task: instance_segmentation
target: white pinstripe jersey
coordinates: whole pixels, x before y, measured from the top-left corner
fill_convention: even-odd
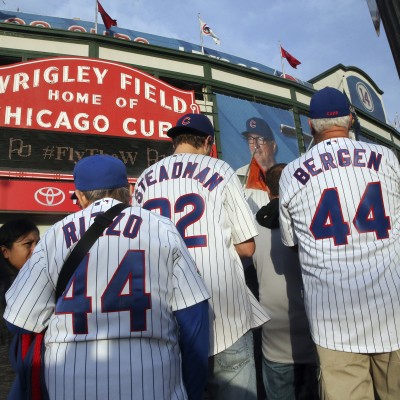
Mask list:
[[[137,181],[132,202],[170,217],[176,225],[189,249],[212,297],[209,302],[211,311],[210,318],[212,325],[210,333],[210,355],[217,354],[230,346],[247,331],[266,322],[269,318],[245,284],[243,267],[234,246],[257,235],[255,222],[245,198],[239,181],[233,169],[225,162],[208,156],[189,154],[175,154],[164,159],[145,170]]]
[[[117,201],[110,199],[103,199],[83,210],[67,217],[50,228],[37,246],[31,258],[21,271],[7,295],[6,321],[31,331],[39,332],[48,327],[45,337],[46,350],[45,354],[46,382],[51,399],[187,399],[186,392],[182,381],[180,353],[178,343],[178,328],[172,312],[195,304],[209,298],[206,288],[177,230],[170,220],[159,216],[137,207],[127,208],[119,215],[94,245],[77,270],[55,308],[55,288],[61,267],[83,232],[93,221],[95,215],[106,210]]]
[[[344,138],[326,140],[318,144],[300,158],[290,163],[283,171],[280,182],[280,216],[283,242],[289,246],[296,244],[298,238],[300,259],[302,267],[307,312],[310,320],[314,341],[322,347],[343,351],[372,353],[389,352],[400,348],[400,248],[399,243],[400,205],[400,169],[398,160],[392,151],[385,147]]]

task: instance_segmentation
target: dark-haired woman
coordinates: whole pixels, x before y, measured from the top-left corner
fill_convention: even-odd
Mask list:
[[[4,224],[0,229],[0,400],[6,399],[15,375],[9,361],[9,348],[13,335],[9,332],[3,319],[3,315],[6,305],[5,298],[5,294],[20,270],[25,263],[30,257],[35,247],[39,240],[39,231],[36,225],[31,221],[27,219],[20,219],[16,220],[12,220]]]

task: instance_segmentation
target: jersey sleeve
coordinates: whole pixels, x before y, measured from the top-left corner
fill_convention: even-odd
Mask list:
[[[227,183],[225,190],[225,195],[224,204],[228,219],[231,225],[233,244],[237,244],[242,243],[258,235],[258,231],[255,222],[255,218],[246,200],[245,195],[240,183],[239,179],[236,174],[232,171],[233,173]]]
[[[14,325],[29,331],[38,333],[43,331],[47,327],[48,321],[54,310],[55,288],[48,276],[43,248],[43,241],[39,241],[32,256],[20,271],[12,285],[6,294],[6,300],[7,304],[4,316],[5,320]]]
[[[210,296],[197,268],[194,261],[175,226],[171,223],[170,231],[168,233],[170,237],[170,241],[174,243],[175,249],[173,256],[173,283],[174,291],[173,298],[171,302],[172,311],[180,310],[188,307],[210,298]]]
[[[281,177],[279,183],[279,217],[281,234],[281,238],[284,245],[289,246],[295,246],[297,243],[297,238],[295,234],[293,222],[289,212],[288,206],[290,200],[290,196],[288,188],[290,184],[290,178],[288,165],[282,172]]]

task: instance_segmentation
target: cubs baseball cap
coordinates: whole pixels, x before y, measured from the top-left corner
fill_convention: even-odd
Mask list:
[[[263,119],[261,118],[254,117],[249,119],[246,122],[246,131],[242,132],[242,135],[245,136],[252,134],[256,134],[265,138],[268,140],[275,140],[274,137],[273,133],[270,127],[267,122]]]
[[[76,164],[73,172],[75,188],[81,191],[88,191],[102,189],[113,189],[128,186],[127,172],[124,163],[117,158],[109,155],[94,155],[92,156],[84,157]]]
[[[325,87],[313,95],[310,102],[310,110],[309,115],[311,119],[335,118],[350,115],[350,105],[348,100],[346,96],[340,91],[334,88],[330,87]]]
[[[190,113],[183,116],[177,121],[176,126],[168,130],[167,134],[170,138],[174,138],[178,135],[188,133],[193,135],[206,137],[210,136],[214,138],[214,129],[211,122],[208,117],[202,114],[196,114]]]

